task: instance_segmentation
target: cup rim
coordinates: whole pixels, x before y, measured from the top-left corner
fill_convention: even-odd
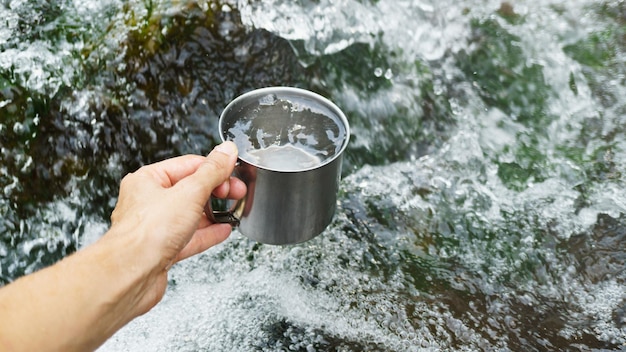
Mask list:
[[[236,106],[246,101],[273,93],[291,94],[293,95],[307,98],[317,102],[331,110],[336,116],[345,129],[345,137],[340,148],[336,153],[319,164],[308,168],[290,170],[276,169],[257,164],[239,156],[238,158],[248,164],[260,169],[276,172],[287,173],[294,173],[310,171],[323,167],[331,163],[342,155],[349,143],[350,137],[350,128],[348,120],[344,113],[335,103],[315,92],[300,88],[285,86],[273,86],[255,89],[240,95],[228,103],[220,115],[218,124],[219,134],[223,142],[227,141],[224,135],[223,123],[226,115]]]

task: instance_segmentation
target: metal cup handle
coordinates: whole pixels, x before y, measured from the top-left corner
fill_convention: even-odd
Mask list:
[[[205,204],[204,211],[206,216],[209,221],[213,223],[227,223],[233,226],[239,226],[241,217],[245,205],[246,195],[241,199],[237,200],[237,202],[231,206],[230,210],[216,210],[218,211],[212,209],[212,200],[215,199],[212,195]],[[237,168],[240,164],[239,160],[235,166],[234,175],[238,177]]]
[[[213,211],[211,205],[211,200],[209,200],[205,206],[205,212],[207,219],[213,223],[227,223],[233,226],[239,226],[240,220],[235,214],[235,210],[233,209],[226,211]],[[236,203],[235,208],[238,207]],[[241,201],[237,202],[240,203]]]

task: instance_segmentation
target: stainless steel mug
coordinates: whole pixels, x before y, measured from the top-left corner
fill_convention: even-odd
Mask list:
[[[220,116],[219,125],[220,135],[223,141],[231,140],[239,147],[239,160],[234,174],[247,184],[247,196],[227,211],[213,211],[210,199],[205,208],[206,217],[215,222],[225,222],[237,225],[242,234],[261,243],[281,245],[304,242],[320,234],[332,220],[336,207],[336,200],[341,173],[342,155],[348,144],[350,131],[347,119],[341,110],[329,100],[313,92],[291,87],[269,87],[251,91],[238,97],[228,104]]]

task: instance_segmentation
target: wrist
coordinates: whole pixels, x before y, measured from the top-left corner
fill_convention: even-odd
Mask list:
[[[122,325],[136,317],[145,313],[160,301],[167,282],[167,274],[162,259],[154,245],[137,229],[124,229],[120,227],[113,226],[99,241],[94,244],[94,255],[106,272],[107,280],[113,287],[107,294],[112,298],[108,310],[118,311],[117,315],[123,318]]]

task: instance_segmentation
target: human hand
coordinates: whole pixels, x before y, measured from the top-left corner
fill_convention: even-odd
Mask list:
[[[167,284],[167,271],[174,263],[205,250],[225,240],[231,232],[230,224],[211,224],[202,211],[211,194],[218,198],[241,199],[246,193],[245,183],[231,176],[237,157],[237,149],[234,143],[226,142],[216,147],[207,157],[192,155],[178,157],[142,167],[137,171],[126,176],[121,182],[118,202],[111,217],[112,225],[107,236],[131,236],[142,242],[138,244],[147,256],[144,264],[150,266],[153,273],[149,279],[150,283],[142,294],[140,314],[148,310],[162,298]]]
[[[162,299],[167,283],[167,270],[176,262],[203,251],[225,239],[231,231],[229,224],[211,224],[203,214],[203,209],[212,192],[215,197],[238,199],[245,195],[245,185],[239,180],[230,177],[237,158],[237,150],[233,142],[225,142],[217,147],[206,157],[190,155],[171,159],[143,167],[123,178],[117,205],[112,215],[112,226],[106,234],[95,243],[34,274],[27,275],[0,289],[0,350],[33,351],[45,350],[74,351],[94,350],[129,321],[146,312]]]

